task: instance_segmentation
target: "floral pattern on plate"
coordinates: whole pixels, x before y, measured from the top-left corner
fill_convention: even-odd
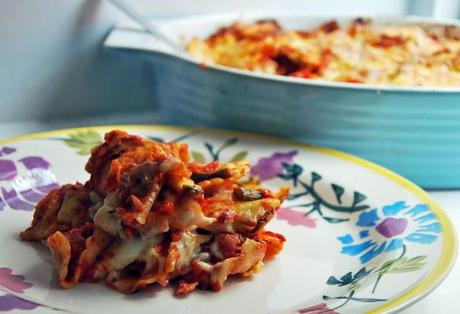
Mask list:
[[[300,304],[289,312],[314,314],[325,313],[354,312],[356,304],[368,304],[368,308],[374,308],[373,304],[382,304],[390,300],[384,283],[390,283],[398,277],[407,278],[406,274],[418,274],[422,276],[434,266],[430,258],[430,250],[422,247],[438,247],[444,231],[438,218],[428,204],[407,202],[407,200],[387,198],[388,202],[376,206],[367,192],[361,190],[365,185],[338,184],[327,174],[306,162],[301,148],[280,148],[274,144],[273,149],[255,154],[252,147],[244,144],[245,139],[236,135],[218,136],[210,140],[195,140],[205,130],[181,132],[173,131],[155,132],[139,131],[142,135],[157,141],[184,141],[190,144],[192,158],[199,162],[251,160],[254,166],[250,172],[267,183],[277,185],[287,185],[292,189],[288,199],[277,215],[277,220],[289,228],[299,228],[305,232],[314,232],[328,226],[336,226],[348,231],[330,235],[337,245],[335,254],[354,267],[328,274],[323,279],[325,292],[317,301]],[[0,210],[9,209],[31,210],[34,204],[51,188],[58,187],[48,154],[18,154],[22,148],[9,146],[0,147]],[[43,139],[61,143],[80,157],[87,156],[93,146],[101,142],[103,132],[96,129],[82,129],[70,131],[63,131],[52,137],[48,136]],[[22,294],[34,289],[32,283],[8,267],[0,267],[0,286],[7,291]],[[36,304],[11,295],[0,295],[0,311],[38,308]]]
[[[343,245],[341,253],[353,256],[359,255],[360,263],[367,263],[384,252],[389,252],[402,249],[407,241],[419,244],[429,244],[433,242],[437,239],[441,229],[436,217],[426,204],[418,204],[414,206],[409,206],[403,201],[399,201],[392,204],[383,206],[380,210],[376,208],[360,213],[356,226],[362,228],[358,236],[353,237],[350,233],[338,238]]]
[[[50,163],[42,157],[38,156],[29,156],[17,158],[16,156],[17,148],[6,146],[0,149],[0,189],[1,193],[0,198],[0,212],[7,206],[12,209],[19,210],[33,210],[34,204],[42,198],[52,189],[58,187],[55,177],[51,169]]]
[[[5,267],[0,267],[0,287],[7,291],[16,293],[21,294],[25,292],[25,290],[30,288],[34,285],[31,283],[26,281],[24,276],[15,274],[14,275],[12,269]],[[35,303],[28,301],[13,295],[8,294],[0,295],[0,311],[10,311],[16,309],[27,310],[36,309],[39,305]]]

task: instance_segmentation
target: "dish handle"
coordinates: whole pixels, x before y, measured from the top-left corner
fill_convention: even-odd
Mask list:
[[[182,55],[170,47],[161,40],[156,38],[155,36],[143,30],[136,25],[124,23],[115,26],[105,40],[103,45],[108,48],[115,49],[127,49],[138,50],[162,53],[174,56],[180,58],[186,58],[186,56]]]

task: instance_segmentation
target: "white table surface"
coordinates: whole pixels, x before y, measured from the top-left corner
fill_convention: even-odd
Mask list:
[[[135,114],[114,114],[96,117],[69,120],[14,122],[0,124],[0,140],[11,137],[34,132],[59,128],[64,128],[93,125],[114,124],[151,124],[160,123],[161,118],[152,113],[137,113]],[[419,302],[400,313],[407,314],[421,314],[425,313],[448,314],[460,312],[457,300],[460,295],[460,269],[459,262],[457,262],[446,279],[436,290]],[[431,196],[442,206],[450,217],[456,228],[457,238],[460,238],[460,190],[453,190],[451,191],[428,191]],[[18,310],[6,312],[9,313],[22,313],[26,314],[39,313],[57,313],[41,307],[31,311],[24,311]]]

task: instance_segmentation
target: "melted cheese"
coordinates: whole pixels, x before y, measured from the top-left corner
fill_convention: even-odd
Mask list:
[[[201,269],[211,274],[211,280],[217,288],[221,288],[229,275],[240,273],[246,273],[248,276],[252,269],[259,270],[265,253],[265,245],[249,238],[242,244],[240,253],[237,257],[228,258],[216,264],[212,265],[203,261],[199,261],[198,264]]]
[[[327,31],[323,30],[322,27],[306,32],[277,29],[267,33],[267,27],[276,27],[275,23],[267,22],[247,24],[240,22],[236,22],[203,40],[194,38],[187,45],[188,52],[199,61],[209,64],[218,64],[241,69],[272,74],[278,74],[311,79],[375,84],[417,86],[460,86],[460,40],[454,36],[446,36],[447,31],[438,29],[434,26],[400,25],[374,26],[370,23],[361,23]]]
[[[120,215],[115,212],[115,204],[114,196],[109,196],[105,198],[104,203],[97,211],[94,217],[94,221],[95,225],[102,229],[110,235],[115,236],[120,233],[122,228],[121,223],[121,219]]]
[[[49,193],[37,206],[32,226],[20,235],[23,240],[40,240],[48,238],[48,242],[58,274],[59,284],[65,288],[70,288],[85,280],[96,281],[105,279],[109,285],[124,293],[132,293],[153,283],[165,286],[174,278],[181,280],[175,293],[188,293],[198,285],[204,288],[220,289],[228,276],[236,273],[249,274],[260,265],[265,253],[265,242],[257,240],[253,231],[272,217],[287,192],[279,196],[265,195],[263,200],[247,201],[233,192],[244,184],[236,181],[249,172],[249,165],[245,162],[199,164],[190,163],[186,144],[170,143],[157,143],[129,135],[122,131],[112,131],[105,136],[105,142],[92,150],[92,155],[86,167],[92,178],[84,184],[66,185]],[[242,246],[238,238],[238,243],[224,241],[219,244],[220,238],[211,243],[214,233],[223,231],[244,234],[246,239]],[[260,188],[259,184],[253,181],[255,188]],[[207,228],[214,232],[203,232]],[[202,270],[211,273],[203,275]]]
[[[140,256],[142,252],[149,249],[156,243],[161,242],[162,236],[150,239],[134,238],[118,242],[110,249],[109,249],[113,256],[106,261],[110,269],[119,270],[124,268],[136,260]]]
[[[206,226],[216,221],[215,218],[206,217],[203,213],[200,205],[194,200],[190,198],[179,204],[174,213],[174,217],[170,220],[176,229],[177,228],[181,230],[189,230],[198,228]]]
[[[188,272],[190,268],[192,261],[197,258],[201,248],[200,245],[205,242],[209,240],[210,236],[205,235],[201,235],[187,231],[183,233],[180,240],[174,243],[179,253],[179,257],[176,263],[175,267],[177,272],[181,274]]]
[[[66,193],[63,200],[61,207],[58,213],[57,218],[58,222],[67,224],[71,224],[74,217],[76,213],[76,211],[81,205],[81,201],[77,194],[67,193]]]

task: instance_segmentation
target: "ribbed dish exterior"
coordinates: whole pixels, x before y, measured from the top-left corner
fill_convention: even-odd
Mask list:
[[[460,93],[414,92],[342,88],[327,86],[323,87],[257,78],[204,67],[162,54],[147,54],[146,58],[151,60],[156,79],[156,99],[166,123],[240,130],[275,135],[311,144],[333,148],[374,161],[399,173],[423,187],[441,189],[460,188]]]

